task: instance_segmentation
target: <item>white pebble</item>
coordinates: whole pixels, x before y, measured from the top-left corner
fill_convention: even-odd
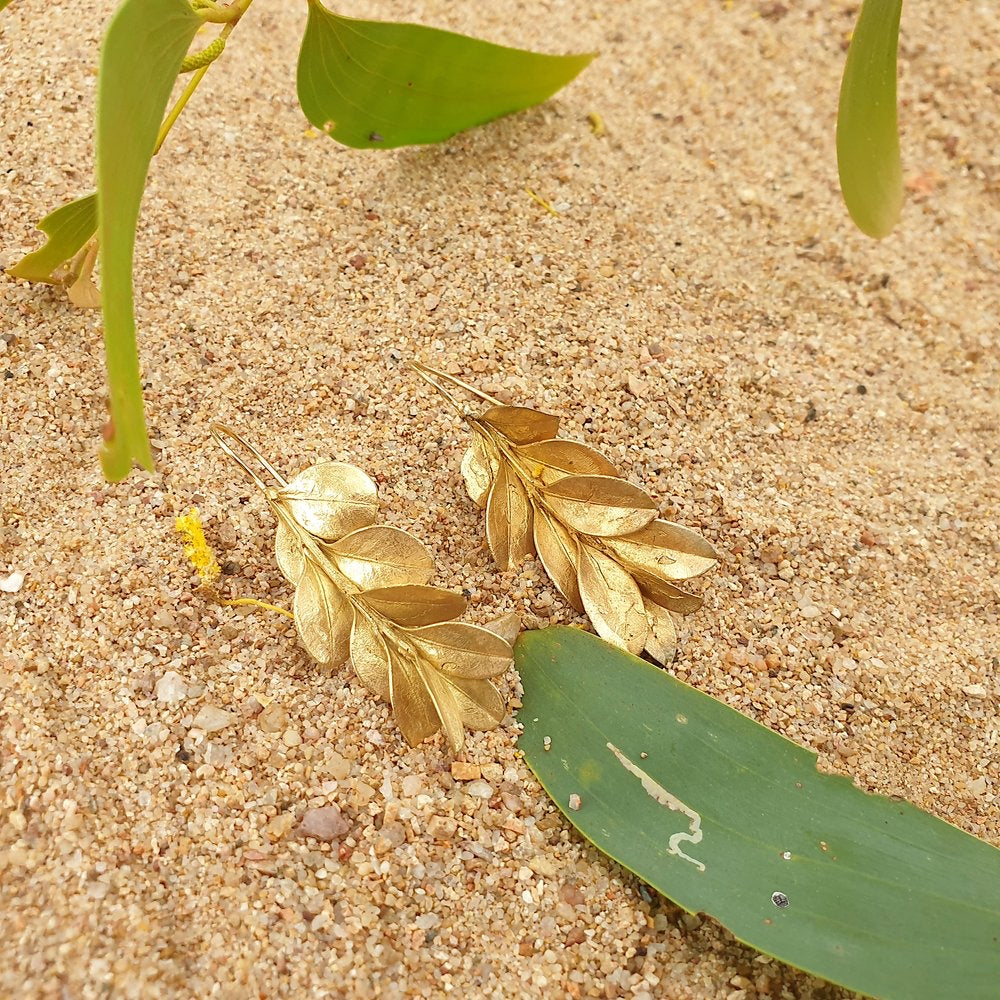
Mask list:
[[[23,573],[15,571],[5,578],[0,580],[0,591],[13,594],[19,592],[23,585],[25,577]]]
[[[188,689],[186,684],[179,674],[172,670],[167,672],[156,682],[155,689],[157,701],[164,703],[175,703],[184,700],[188,695]]]
[[[480,779],[469,783],[466,787],[467,793],[473,796],[486,799],[492,797],[494,790],[493,786],[489,782]]]
[[[216,732],[228,727],[236,721],[236,714],[211,705],[205,705],[199,710],[192,723],[192,728],[200,729],[207,733]]]

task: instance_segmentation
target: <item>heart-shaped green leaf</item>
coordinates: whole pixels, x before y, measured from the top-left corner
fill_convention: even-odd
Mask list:
[[[592,843],[689,911],[708,913],[753,947],[814,974],[871,995],[902,1000],[983,999],[996,997],[1000,973],[1000,851],[905,803],[863,793],[845,778],[818,773],[815,755],[651,665],[575,628],[553,627],[521,635],[514,654],[524,688],[520,750],[550,796],[576,828]]]
[[[170,92],[188,48],[202,22],[185,0],[125,0],[109,23],[102,49],[98,85],[96,136],[99,235],[106,360],[110,399],[110,423],[100,458],[107,479],[118,482],[129,474],[134,461],[151,470],[153,465],[145,424],[136,340],[132,270],[136,226],[147,173]]]
[[[41,248],[27,255],[6,271],[10,276],[36,282],[57,283],[59,279],[54,276],[55,271],[74,257],[97,231],[97,193],[91,193],[58,208],[39,221],[37,228],[47,235],[47,241]]]
[[[837,129],[837,153],[841,190],[849,212],[856,225],[869,236],[882,239],[891,232],[900,217],[903,200],[902,172],[897,123],[896,90],[896,70],[898,37],[902,0],[864,0],[847,56],[841,89]]]
[[[309,0],[309,14],[298,63],[298,96],[303,111],[311,123],[342,144],[358,148],[386,148],[443,141],[458,132],[542,102],[573,79],[593,59],[593,54],[553,56],[505,47],[446,31],[413,24],[357,20],[332,13],[315,0]]]

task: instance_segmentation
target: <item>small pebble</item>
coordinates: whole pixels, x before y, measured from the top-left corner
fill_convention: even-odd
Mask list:
[[[156,701],[163,703],[175,703],[184,700],[188,695],[188,688],[182,677],[173,670],[166,672],[155,684]]]
[[[571,810],[578,811],[581,807],[582,802],[580,796],[575,793],[570,795],[568,802],[568,806]]]
[[[490,783],[480,779],[472,781],[466,788],[469,795],[480,798],[486,799],[491,797],[494,792],[494,788]]]
[[[282,734],[282,741],[286,746],[291,747],[299,746],[302,742],[302,738],[298,730],[292,729],[286,729]]]
[[[257,716],[257,724],[261,731],[269,733],[275,733],[282,732],[289,727],[290,720],[287,712],[278,702],[272,702]]]
[[[26,576],[23,573],[15,571],[5,578],[0,579],[0,591],[11,594],[20,592]]]
[[[233,724],[238,718],[236,714],[211,705],[205,705],[199,710],[192,723],[192,728],[200,729],[207,733],[217,732]]]
[[[461,761],[453,761],[451,764],[451,773],[453,778],[462,781],[473,781],[481,777],[481,768],[478,764]]]
[[[328,842],[343,836],[350,829],[350,825],[343,816],[340,809],[336,804],[324,807],[306,810],[298,829],[299,836],[311,837],[321,841]]]

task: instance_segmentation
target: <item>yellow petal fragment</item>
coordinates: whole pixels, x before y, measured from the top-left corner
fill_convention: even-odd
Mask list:
[[[538,555],[548,575],[567,602],[580,611],[584,610],[578,582],[578,550],[576,541],[566,530],[559,521],[552,518],[544,508],[536,508],[534,518],[534,540]]]
[[[617,477],[619,473],[612,463],[598,452],[579,442],[554,439],[526,445],[518,448],[518,457],[524,460],[532,475],[547,485],[571,475],[597,475]]]
[[[391,700],[390,670],[390,658],[388,649],[382,636],[371,621],[364,615],[358,612],[355,616],[350,637],[350,658],[355,671],[367,688],[385,701]]]
[[[175,530],[184,537],[184,553],[195,569],[203,585],[210,586],[216,582],[222,573],[214,553],[206,541],[199,513],[197,507],[192,507],[186,514],[176,517]]]
[[[551,439],[558,433],[559,417],[544,412],[524,407],[512,406],[497,406],[489,409],[478,419],[500,433],[514,444],[519,445]]]
[[[581,543],[579,559],[579,585],[584,607],[597,633],[607,641],[637,655],[644,649],[649,632],[649,622],[644,609],[642,596],[635,581],[619,564],[603,553],[588,545]]]
[[[620,479],[606,476],[580,476],[565,477],[544,489],[543,503],[569,528],[582,533],[599,536],[614,536],[632,533],[644,527],[656,518],[657,506],[641,489]]]
[[[396,624],[408,628],[415,628],[449,621],[463,614],[468,604],[460,594],[428,586],[405,585],[395,587],[381,588],[360,593],[356,596],[357,600]]]
[[[534,553],[532,537],[532,509],[525,488],[518,478],[509,471],[506,465],[501,465],[493,484],[487,505],[486,528],[488,545],[500,570],[505,571],[513,567],[522,559]]]
[[[356,530],[324,548],[340,572],[361,590],[408,585],[425,585],[434,573],[433,558],[423,544],[412,535],[399,529],[381,525],[377,525]]]
[[[645,650],[652,658],[665,665],[671,663],[676,655],[677,643],[677,636],[675,627],[669,612],[649,600],[644,600],[644,606],[650,626],[645,646]]]
[[[292,516],[306,531],[326,541],[334,541],[355,530],[372,525],[376,521],[377,503],[375,483],[362,471],[353,466],[337,462],[323,462],[306,469],[275,494],[277,502],[284,501]]]
[[[317,564],[310,559],[306,561],[305,569],[296,589],[293,610],[299,634],[304,646],[313,658],[324,665],[337,665],[348,659],[353,613],[350,603]]]

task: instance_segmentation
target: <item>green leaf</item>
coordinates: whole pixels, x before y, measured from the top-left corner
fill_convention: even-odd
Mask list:
[[[890,999],[995,998],[1000,975],[1000,851],[901,801],[866,794],[842,777],[819,774],[815,755],[643,661],[574,628],[554,627],[521,635],[514,653],[524,688],[520,749],[545,789],[576,828],[596,846],[689,911],[708,912],[750,946],[850,989]]]
[[[0,12],[2,12],[5,7],[8,6],[11,0],[0,0]]]
[[[446,31],[413,24],[358,20],[331,13],[316,0],[309,0],[309,15],[299,57],[297,82],[299,101],[309,122],[341,143],[356,148],[386,148],[443,141],[458,132],[542,102],[573,79],[593,59],[593,54],[554,56],[509,48]]]
[[[841,87],[837,132],[837,149],[840,184],[845,203],[854,222],[867,235],[881,239],[891,232],[900,217],[903,200],[902,172],[897,123],[896,90],[896,68],[898,37],[902,0],[864,0],[848,53]]]
[[[36,227],[48,236],[46,243],[39,249],[27,255],[6,271],[8,275],[25,280],[57,284],[60,280],[52,275],[57,268],[71,260],[97,231],[97,193],[91,193],[62,206],[41,219]]]
[[[110,430],[100,456],[106,477],[113,481],[124,479],[135,461],[150,470],[153,465],[145,424],[136,340],[132,271],[136,224],[147,173],[161,123],[179,67],[201,22],[186,0],[125,0],[112,18],[103,43],[98,84],[96,135],[99,235],[102,269],[102,305],[104,313],[106,361],[110,396]]]

